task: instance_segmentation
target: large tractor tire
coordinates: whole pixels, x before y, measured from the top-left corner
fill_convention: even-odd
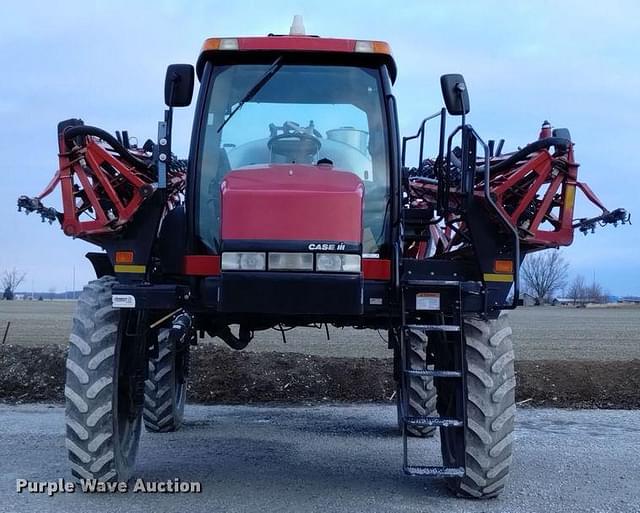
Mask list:
[[[490,498],[498,496],[502,491],[507,480],[511,461],[515,410],[515,389],[514,356],[511,337],[512,333],[507,321],[507,316],[503,314],[497,320],[484,320],[476,315],[464,319],[464,327],[466,362],[466,380],[467,396],[466,405],[467,429],[441,428],[441,445],[443,461],[446,466],[465,467],[465,477],[447,478],[448,485],[456,494],[472,498]],[[446,380],[439,380],[438,386],[440,395],[438,405],[441,415],[455,416],[455,402],[460,399],[453,386],[446,386]]]
[[[407,416],[412,417],[437,416],[436,405],[437,393],[432,377],[408,376],[406,378],[409,392]],[[410,331],[408,336],[407,351],[407,368],[419,370],[427,369],[427,345],[425,337]],[[434,436],[436,428],[427,426],[407,426],[407,435],[415,437],[429,437]],[[398,428],[402,430],[402,410],[404,402],[404,397],[400,379],[397,384],[396,400],[398,423]]]
[[[111,290],[116,281],[113,277],[105,276],[88,284],[80,295],[74,315],[68,355],[65,390],[66,406],[66,444],[71,471],[76,478],[95,479],[102,481],[127,481],[132,475],[139,442],[141,423],[141,402],[139,398],[143,383],[144,369],[138,362],[145,361],[135,354],[136,345],[130,337],[125,334],[125,325],[128,315],[112,307]]]
[[[145,394],[143,414],[144,423],[148,432],[169,432],[178,430],[182,426],[187,387],[185,373],[188,355],[188,345],[179,353],[176,347],[170,329],[162,329],[158,335],[158,341],[157,356],[150,358],[148,364],[148,375],[145,385]]]

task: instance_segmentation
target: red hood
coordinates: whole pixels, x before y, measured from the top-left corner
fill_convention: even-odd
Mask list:
[[[257,166],[231,172],[226,175],[221,185],[222,240],[322,241],[347,242],[360,243],[362,234],[362,216],[363,184],[355,174],[325,166],[290,164],[275,164],[266,166]]]

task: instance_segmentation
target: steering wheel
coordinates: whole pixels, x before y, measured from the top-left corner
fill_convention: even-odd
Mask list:
[[[320,151],[321,143],[319,139],[312,135],[296,132],[290,132],[273,136],[268,140],[268,149],[275,154],[279,155],[296,162],[310,162],[314,156]]]

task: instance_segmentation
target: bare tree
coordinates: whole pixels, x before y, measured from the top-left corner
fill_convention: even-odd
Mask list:
[[[7,299],[13,299],[16,290],[26,277],[26,273],[21,272],[14,268],[10,271],[5,271],[0,280],[1,287],[4,291],[4,297]]]
[[[585,299],[586,295],[586,286],[584,277],[581,275],[576,275],[572,281],[569,285],[566,291],[567,297],[573,300],[574,305],[581,302]]]
[[[571,298],[574,304],[597,303],[606,303],[609,294],[600,283],[594,282],[587,284],[585,278],[577,274],[568,286],[566,291],[567,297]]]
[[[599,303],[603,303],[607,302],[607,298],[608,294],[604,289],[604,288],[601,284],[594,281],[585,289],[585,295],[587,300],[591,302]]]
[[[569,265],[558,250],[549,250],[527,256],[524,261],[521,270],[522,279],[526,289],[534,295],[540,303],[548,302],[555,291],[563,288],[566,283]]]

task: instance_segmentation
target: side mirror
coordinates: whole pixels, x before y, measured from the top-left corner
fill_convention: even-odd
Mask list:
[[[192,65],[186,64],[173,64],[168,66],[166,74],[164,92],[165,100],[165,104],[170,107],[183,107],[188,106],[191,102],[194,86],[194,69]]]
[[[470,105],[468,91],[463,76],[459,74],[447,74],[440,77],[442,93],[446,108],[450,115],[463,115],[468,113],[470,109]]]

